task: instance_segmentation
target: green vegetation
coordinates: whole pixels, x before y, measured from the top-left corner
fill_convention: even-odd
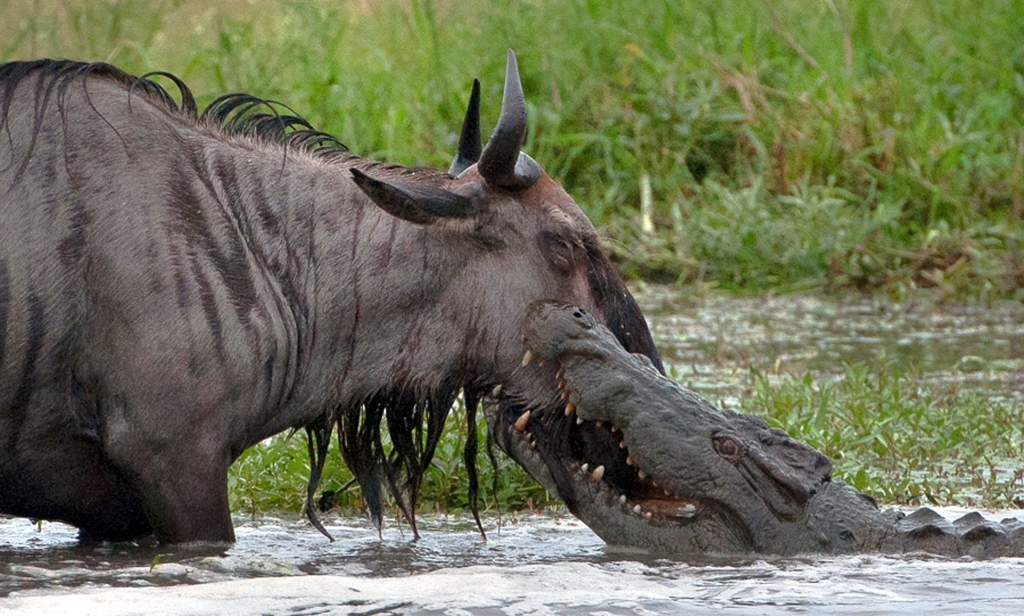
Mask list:
[[[364,155],[400,162],[448,166],[472,76],[483,78],[485,122],[493,122],[498,111],[505,47],[517,49],[531,111],[529,152],[566,186],[610,239],[609,245],[628,274],[651,279],[693,281],[749,292],[783,288],[860,288],[885,290],[897,297],[924,285],[951,297],[1024,297],[1024,1],[908,0],[769,0],[723,3],[710,0],[637,0],[627,9],[612,0],[501,0],[472,6],[450,0],[397,1],[235,0],[215,9],[197,0],[29,0],[0,7],[2,57],[65,56],[111,61],[134,73],[167,70],[185,78],[204,102],[225,91],[247,91],[284,102]],[[650,229],[639,212],[644,177],[650,184]]]
[[[309,465],[305,434],[300,432],[292,436],[279,435],[245,451],[231,468],[229,483],[232,511],[257,515],[270,511],[299,511],[303,503],[309,472]],[[424,476],[419,505],[419,511],[448,511],[468,509],[468,476],[461,456],[467,436],[465,413],[460,399],[447,424],[433,463]],[[525,508],[532,509],[553,504],[557,502],[520,467],[503,454],[497,457],[497,470],[486,459],[486,426],[481,418],[478,425],[480,459],[478,465],[480,487],[480,507],[485,510],[496,508],[505,511]],[[319,490],[334,492],[333,503],[342,510],[362,509],[362,502],[358,484],[350,483],[353,475],[342,463],[335,444],[331,450]]]
[[[1021,486],[1014,484],[1024,478],[1021,462],[1024,445],[1024,403],[991,401],[949,386],[939,391],[923,387],[919,376],[884,363],[872,369],[863,364],[848,366],[840,378],[815,381],[809,376],[785,379],[781,384],[772,385],[764,374],[753,374],[754,396],[743,402],[744,411],[764,415],[769,423],[828,455],[835,467],[835,476],[886,503],[946,505],[955,504],[999,508],[1024,508]]]
[[[21,0],[0,5],[0,58],[65,57],[112,62],[132,73],[166,70],[186,79],[202,103],[228,91],[244,91],[281,101],[361,154],[408,164],[449,165],[473,75],[483,79],[485,127],[497,119],[505,48],[517,50],[530,109],[529,152],[571,192],[608,239],[607,245],[629,276],[748,292],[805,289],[868,289],[901,298],[919,287],[931,287],[942,297],[960,299],[1024,298],[1024,0],[965,1],[805,0],[636,0],[627,6],[612,0],[499,0],[471,5],[450,0],[231,0],[216,8],[198,0]],[[1020,456],[1024,412],[1019,405],[992,408],[955,391],[925,393],[915,376],[887,367],[852,366],[841,381],[794,379],[775,386],[754,374],[751,407],[836,459],[838,475],[887,501],[912,499],[943,503],[976,498],[980,504],[1009,505],[1013,494],[999,465]],[[237,511],[299,507],[307,473],[304,436],[279,437],[246,453],[232,469],[232,499]],[[424,486],[424,508],[464,507],[465,472],[458,461],[465,432],[453,420]],[[548,497],[506,459],[488,506],[516,507],[543,504]],[[324,489],[340,489],[349,475],[334,454]],[[341,505],[358,506],[357,488],[339,494]]]

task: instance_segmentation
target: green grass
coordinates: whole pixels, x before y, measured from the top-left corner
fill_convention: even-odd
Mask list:
[[[234,0],[214,9],[196,0],[27,0],[0,7],[2,57],[64,56],[111,61],[134,73],[165,69],[184,77],[205,102],[226,91],[248,91],[286,103],[366,156],[445,167],[450,161],[472,75],[483,78],[485,124],[496,119],[505,47],[517,49],[531,111],[528,150],[565,185],[609,238],[609,245],[627,273],[652,279],[693,281],[751,293],[768,289],[855,288],[884,290],[899,298],[921,286],[953,298],[1024,297],[1024,1],[907,0],[893,3],[880,0],[768,0],[725,3],[709,0],[637,0],[626,10],[611,0],[500,0],[470,7],[452,0],[329,2],[306,0]],[[653,233],[644,232],[639,210],[641,176],[651,178]]]
[[[304,500],[309,468],[305,433],[299,432],[292,436],[280,435],[271,438],[245,451],[229,470],[229,489],[232,511],[255,516],[270,512],[300,512]],[[469,479],[461,456],[467,435],[465,413],[460,400],[446,426],[432,465],[424,474],[419,504],[420,512],[443,512],[469,509],[467,486]],[[479,452],[478,469],[480,486],[479,505],[482,510],[501,510],[534,509],[555,504],[554,499],[521,468],[509,458],[497,452],[497,469],[493,469],[484,452],[486,445],[486,427],[481,417],[478,424]],[[358,484],[350,482],[353,474],[343,465],[334,440],[325,467],[319,492],[330,491],[335,493],[334,503],[341,511],[360,511],[363,506]]]
[[[741,404],[745,412],[764,415],[771,425],[825,453],[834,462],[835,476],[882,502],[915,505],[966,505],[993,508],[1024,507],[1024,466],[1024,402],[993,401],[948,385],[942,388],[926,387],[917,375],[884,362],[871,368],[864,364],[847,366],[843,375],[836,379],[789,378],[772,385],[764,374],[752,374],[754,395]]]

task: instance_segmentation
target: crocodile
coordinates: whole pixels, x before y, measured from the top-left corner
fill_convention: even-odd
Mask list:
[[[833,477],[828,457],[755,416],[717,407],[666,377],[646,356],[627,352],[607,328],[585,309],[546,300],[530,304],[521,331],[525,350],[521,370],[550,385],[546,394],[495,389],[485,402],[484,411],[495,443],[607,543],[685,558],[725,555],[792,555],[808,553],[928,553],[951,557],[1024,556],[1024,522],[1011,517],[996,523],[975,511],[951,521],[927,507],[911,512],[880,508],[874,499]]]

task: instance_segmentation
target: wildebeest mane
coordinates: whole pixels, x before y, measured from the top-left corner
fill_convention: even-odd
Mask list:
[[[104,62],[93,63],[65,60],[42,59],[30,61],[0,64],[0,90],[3,94],[0,109],[0,125],[11,139],[7,124],[14,91],[26,78],[37,76],[35,99],[36,111],[31,135],[33,142],[27,151],[30,155],[42,125],[45,108],[55,93],[59,110],[63,108],[67,90],[78,78],[82,78],[83,89],[88,78],[108,79],[124,86],[128,92],[130,106],[133,97],[140,96],[182,119],[201,125],[218,128],[224,135],[243,135],[265,144],[282,146],[287,150],[305,151],[326,160],[341,160],[365,170],[373,169],[378,177],[396,176],[415,173],[420,181],[432,179],[443,180],[448,174],[432,168],[411,167],[366,159],[355,154],[335,136],[315,128],[304,118],[282,103],[244,93],[229,93],[217,98],[200,111],[193,93],[183,80],[169,72],[155,71],[136,77]],[[160,77],[170,80],[178,91],[179,104],[166,88],[151,78]]]

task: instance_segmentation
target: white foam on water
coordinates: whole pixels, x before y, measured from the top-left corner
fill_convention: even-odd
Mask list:
[[[959,613],[1024,614],[1024,559],[1007,559],[985,562],[908,560],[870,555],[803,562],[770,563],[758,562],[742,567],[652,566],[626,562],[605,564],[573,563],[509,567],[471,566],[400,577],[373,577],[342,575],[249,579],[170,587],[85,589],[71,594],[35,590],[0,599],[0,614],[128,616],[142,614],[241,616],[259,614],[500,614],[512,616],[532,614],[643,614],[708,613],[729,614],[798,613],[955,614]]]
[[[0,615],[42,615],[217,614],[226,615],[288,614],[299,616],[348,614],[463,615],[585,614],[589,615],[834,613],[839,614],[1024,614],[1024,558],[983,561],[872,555],[754,560],[740,564],[694,566],[629,551],[609,549],[578,520],[564,515],[526,515],[506,516],[499,533],[496,518],[487,518],[488,540],[484,542],[465,518],[426,516],[421,521],[421,541],[413,542],[408,531],[390,524],[381,536],[360,519],[331,518],[327,527],[338,540],[330,544],[304,521],[269,519],[243,522],[237,528],[238,543],[224,556],[193,556],[128,545],[77,547],[73,528],[46,522],[41,532],[25,520],[0,518]],[[1024,510],[983,512],[988,519],[1024,518]],[[966,508],[936,508],[948,520],[967,512]]]

